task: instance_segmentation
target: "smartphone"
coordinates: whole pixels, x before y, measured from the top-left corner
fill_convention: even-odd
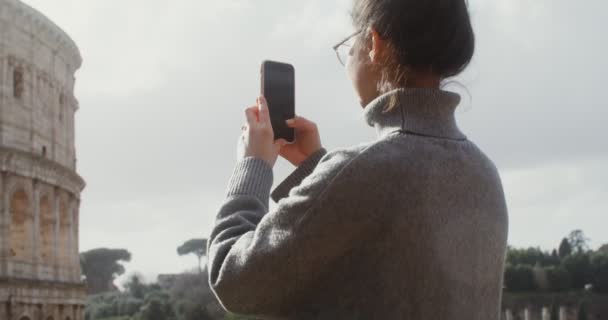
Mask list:
[[[291,64],[267,60],[263,60],[261,68],[261,94],[266,98],[274,134],[274,140],[282,138],[291,143],[295,143],[295,130],[286,124],[286,120],[295,117],[295,72],[294,68]]]

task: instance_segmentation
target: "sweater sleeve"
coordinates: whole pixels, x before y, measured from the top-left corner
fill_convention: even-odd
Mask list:
[[[286,178],[277,186],[271,194],[271,198],[278,203],[280,199],[281,199],[287,196],[292,188],[300,184],[302,180],[312,173],[315,168],[321,159],[327,152],[325,148],[322,148],[317,151],[311,155],[302,163]]]
[[[258,316],[284,316],[302,299],[307,285],[329,265],[350,249],[357,246],[356,239],[369,228],[373,215],[351,210],[362,204],[352,200],[360,190],[353,186],[364,184],[362,176],[349,172],[342,179],[345,169],[358,156],[358,151],[341,150],[329,153],[320,160],[314,171],[293,188],[287,197],[280,199],[275,210],[268,212],[268,196],[272,181],[272,169],[262,159],[246,158],[238,162],[229,183],[227,198],[221,205],[208,240],[208,256],[209,284],[215,295],[226,310],[236,313]],[[339,188],[339,192],[328,191],[329,186]],[[359,201],[365,201],[364,197],[358,196]]]

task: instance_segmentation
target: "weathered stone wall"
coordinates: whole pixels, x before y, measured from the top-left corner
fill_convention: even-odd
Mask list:
[[[86,184],[76,171],[76,155],[74,143],[74,115],[78,108],[78,103],[74,96],[74,74],[81,64],[81,57],[75,44],[65,33],[43,15],[17,0],[0,0],[0,320],[82,320],[87,289],[82,282],[78,251],[80,194]]]
[[[71,39],[46,18],[25,5],[15,0],[0,0],[0,145],[42,155],[71,169],[75,169],[76,162],[74,142],[74,114],[78,107],[78,103],[74,96],[74,73],[81,65],[81,58]]]
[[[0,319],[5,320],[20,320],[24,317],[28,317],[31,320],[47,320],[50,318],[58,320],[83,320],[86,290],[84,284],[59,284],[52,282],[19,280],[0,278],[0,310]]]
[[[19,278],[80,282],[80,268],[79,264],[77,239],[79,198],[58,186],[46,183],[36,179],[19,176],[9,172],[0,173],[1,194],[0,201],[2,228],[5,232],[0,233],[0,259],[2,266],[0,270],[0,276]]]

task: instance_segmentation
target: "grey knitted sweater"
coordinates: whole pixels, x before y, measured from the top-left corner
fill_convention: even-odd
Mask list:
[[[208,281],[215,295],[225,309],[235,313],[252,315],[264,319],[369,319],[490,320],[499,319],[508,224],[507,208],[499,174],[494,164],[456,125],[454,111],[460,100],[458,93],[428,88],[400,88],[379,96],[363,109],[364,119],[377,131],[377,139],[351,147],[328,152],[323,148],[308,158],[271,193],[273,169],[261,159],[249,157],[238,162],[229,181],[226,198],[219,208],[214,225],[208,239]],[[400,103],[388,113],[382,112],[391,95],[398,95]],[[269,197],[278,203],[276,209],[269,211]]]

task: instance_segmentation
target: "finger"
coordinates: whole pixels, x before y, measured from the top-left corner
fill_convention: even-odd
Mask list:
[[[259,114],[259,109],[257,105],[254,105],[249,107],[245,110],[248,110],[252,112],[252,113],[256,115],[256,118]]]
[[[257,100],[259,110],[260,120],[266,122],[270,122],[270,118],[269,111],[266,99],[265,100],[264,96],[260,96]]]
[[[283,139],[279,139],[274,142],[274,146],[277,151],[280,151],[287,143],[287,141]]]
[[[276,141],[281,147],[282,147],[288,144],[286,140],[282,138],[281,138]]]
[[[257,107],[255,106],[254,106],[247,108],[245,111],[247,122],[249,126],[253,126],[257,125],[258,120],[257,119],[257,115],[255,110]]]

